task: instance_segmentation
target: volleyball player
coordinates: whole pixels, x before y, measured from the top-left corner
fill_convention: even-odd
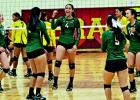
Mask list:
[[[36,7],[35,7],[31,9],[31,14],[28,26],[27,27],[28,34],[27,39],[27,45],[26,50],[27,48],[27,54],[29,58],[33,73],[30,84],[29,92],[27,97],[25,98],[28,100],[46,100],[46,98],[42,96],[40,92],[41,92],[41,89],[45,74],[46,64],[46,57],[44,49],[42,42],[41,35],[44,35],[45,39],[49,45],[50,41],[50,39],[47,33],[47,31],[46,26],[44,22],[40,20],[40,16],[41,12],[40,8]],[[36,94],[34,94],[34,88],[36,88]]]
[[[102,35],[102,51],[107,52],[107,56],[105,68],[104,73],[104,87],[106,98],[108,100],[112,100],[111,84],[115,74],[116,72],[118,77],[120,87],[122,91],[124,100],[130,100],[130,95],[127,83],[128,73],[127,71],[126,58],[123,51],[125,43],[126,42],[124,34],[123,34],[119,24],[117,24],[117,21],[114,16],[109,16],[107,20],[107,25],[109,30],[105,31]]]
[[[56,17],[57,13],[57,11],[54,11],[52,15],[52,20],[51,27],[52,29],[56,29],[58,25],[59,26],[61,27],[61,32],[58,42],[56,50],[56,58],[54,72],[54,78],[53,89],[57,89],[58,87],[58,76],[60,71],[60,67],[64,56],[66,52],[68,55],[68,60],[70,72],[70,77],[68,85],[66,91],[72,91],[73,87],[73,81],[75,73],[75,59],[77,47],[78,43],[80,39],[81,34],[80,33],[80,24],[78,20],[74,15],[74,8],[72,4],[67,4],[65,7],[65,14],[67,15],[58,18],[55,22],[54,19]]]
[[[46,54],[48,66],[48,80],[51,82],[53,79],[52,62],[53,62],[53,54],[56,47],[55,32],[55,31],[50,28],[51,29],[47,29],[48,34],[50,38],[50,44],[48,45],[43,35],[43,45],[46,51],[47,51]],[[51,23],[49,22],[47,18],[46,14],[45,12],[43,17],[43,14],[41,19],[45,22],[46,26],[47,27],[51,27]]]
[[[20,14],[16,12],[14,13],[13,13],[12,17],[13,19],[12,28],[22,28],[24,29],[13,29],[12,32],[12,40],[11,45],[15,46],[14,47],[14,58],[13,67],[11,71],[10,70],[9,75],[16,77],[17,75],[16,71],[18,63],[18,61],[20,53],[22,53],[22,56],[23,60],[25,63],[27,67],[27,74],[23,75],[26,77],[30,77],[31,75],[31,70],[30,66],[26,52],[27,35],[27,30],[25,29],[24,28],[26,28],[26,24],[22,21],[20,19]]]
[[[128,69],[130,81],[130,92],[135,92],[137,91],[136,86],[136,84],[134,74],[134,65],[139,72],[140,70],[140,22],[137,21],[137,14],[136,10],[132,9],[128,9],[126,12],[126,17],[129,22],[130,20],[130,22],[127,26],[127,30],[128,34],[126,36],[128,40],[129,38],[130,44],[128,52]]]
[[[0,75],[0,92],[4,91],[3,90],[2,86],[1,85],[1,81],[4,77],[7,72],[8,74],[8,72],[10,69],[8,61],[8,58],[6,54],[7,48],[6,50],[6,45],[4,39],[4,34],[5,36],[4,29],[4,25],[3,27],[2,23],[4,19],[2,15],[0,15],[0,60],[1,64]]]

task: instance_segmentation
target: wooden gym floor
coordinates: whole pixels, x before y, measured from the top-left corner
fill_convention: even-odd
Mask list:
[[[72,92],[66,92],[65,89],[66,89],[69,78],[69,72],[67,63],[67,59],[63,60],[63,62],[61,68],[61,72],[59,78],[59,86],[58,90],[53,90],[51,89],[47,80],[47,74],[46,75],[43,86],[42,91],[42,95],[45,96],[46,96],[47,100],[104,100],[106,99],[104,94],[103,83],[103,72],[105,61],[105,57],[107,56],[103,53],[78,53],[76,57],[76,73],[74,83],[74,88]],[[5,91],[2,93],[0,93],[0,100],[25,100],[26,97],[28,93],[29,79],[30,78],[24,78],[24,73],[26,69],[26,67],[27,66],[23,65],[21,58],[20,58],[18,67],[17,71],[17,75],[19,75],[15,78],[8,75],[3,79],[2,84]],[[118,80],[116,76],[115,77],[113,81],[112,86],[113,100],[123,100],[121,91],[118,84]],[[131,94],[131,100],[140,100],[140,77],[137,78],[137,89],[138,89],[137,93],[133,94]],[[46,71],[47,72],[47,68]]]

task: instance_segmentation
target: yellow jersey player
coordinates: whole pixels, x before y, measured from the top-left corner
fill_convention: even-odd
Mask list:
[[[18,29],[13,29],[12,32],[12,40],[11,45],[15,46],[14,47],[14,57],[13,68],[9,73],[9,75],[13,76],[17,76],[16,71],[16,70],[18,63],[18,59],[21,51],[23,60],[24,61],[27,67],[27,74],[25,74],[25,77],[27,77],[31,76],[31,70],[30,66],[26,52],[27,36],[26,24],[22,21],[20,19],[20,14],[18,12],[14,12],[16,13],[13,13],[12,17],[13,19],[12,28],[16,28]]]
[[[45,39],[43,35],[43,45],[46,51],[47,51],[46,54],[46,55],[48,59],[47,58],[48,68],[49,73],[48,76],[48,80],[51,81],[53,80],[53,76],[52,67],[53,53],[54,49],[56,48],[56,44],[55,31],[50,28],[48,28],[47,31],[50,38],[50,42],[49,46]],[[46,26],[47,27],[51,27],[51,23],[47,21],[45,22]]]

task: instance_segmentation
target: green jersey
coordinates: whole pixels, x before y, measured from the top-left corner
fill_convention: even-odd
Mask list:
[[[107,52],[107,60],[113,60],[126,59],[124,53],[124,51],[123,51],[126,40],[118,41],[120,42],[116,44],[115,41],[115,34],[112,34],[114,33],[110,30],[105,31],[102,35],[102,47],[101,48],[102,50]]]
[[[61,33],[58,41],[66,44],[70,44],[75,43],[73,44],[78,45],[78,43],[80,39],[81,35],[80,30],[80,24],[78,19],[74,17],[70,19],[66,18],[68,17],[62,16],[64,17],[59,17],[55,22],[53,18],[52,20],[51,27],[52,29],[56,29],[57,26],[60,26],[61,28]]]
[[[2,25],[0,25],[0,47],[6,48],[5,42],[4,39],[5,32],[4,31],[4,26]]]
[[[140,23],[137,21],[135,21],[134,25],[131,25],[130,22],[127,26],[127,33],[128,33],[126,37],[128,38],[130,42],[129,51],[130,52],[131,52],[135,53],[140,52]],[[133,27],[134,27],[136,31],[133,33],[130,32],[130,28]]]
[[[27,52],[31,52],[39,49],[45,49],[43,47],[41,35],[45,35],[44,36],[48,44],[50,43],[50,39],[48,35],[45,23],[42,21],[41,20],[36,28],[36,31],[32,32],[30,32],[28,28],[30,27],[28,25],[27,28],[28,32],[27,39],[27,48],[26,46]]]

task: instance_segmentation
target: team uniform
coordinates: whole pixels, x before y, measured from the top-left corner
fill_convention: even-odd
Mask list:
[[[6,46],[4,39],[5,34],[4,27],[4,26],[0,24],[0,47],[3,47],[5,50],[4,52],[6,52]],[[6,75],[6,72],[7,74],[10,69],[9,67],[7,68],[5,68],[2,64],[2,67],[0,67],[0,71],[1,69],[0,74],[1,75],[3,76],[4,72]],[[3,89],[1,85],[1,79],[0,81],[0,94],[3,90]],[[0,50],[0,55],[2,53]],[[5,60],[7,60],[6,58]]]
[[[61,31],[58,41],[57,45],[60,45],[64,47],[66,49],[64,50],[72,49],[74,45],[78,45],[78,43],[80,39],[81,34],[80,33],[80,24],[78,19],[74,17],[73,17],[70,19],[69,19],[65,16],[61,17],[59,17],[55,22],[53,18],[52,20],[51,27],[52,29],[56,29],[57,26],[60,26],[61,27]],[[67,91],[72,91],[73,87],[73,78],[75,77],[70,77],[70,81],[66,90]],[[54,76],[54,78],[53,89],[57,89],[58,88],[57,84],[58,76]],[[60,68],[61,64],[62,61],[60,61],[56,59],[55,63],[55,67],[56,67]],[[75,69],[75,63],[69,63],[69,68],[70,70]]]
[[[54,29],[58,26],[62,27],[61,28],[61,33],[58,41],[58,45],[59,45],[63,46],[66,50],[69,49],[70,49],[74,46],[72,45],[78,45],[78,43],[80,39],[81,34],[76,34],[80,32],[77,32],[80,27],[80,24],[78,19],[74,17],[70,19],[67,19],[64,15],[63,17],[59,17],[56,21],[55,23],[54,19],[52,19],[51,28]]]
[[[0,47],[6,48],[6,46],[4,40],[4,26],[2,25],[0,25]],[[3,90],[3,89],[1,85],[1,80],[0,83],[0,92],[4,91]],[[1,51],[0,54],[2,53]],[[2,69],[1,67],[0,70]]]
[[[127,33],[128,33],[126,37],[127,37],[127,38],[130,42],[129,50],[127,51],[134,53],[135,54],[139,52],[140,52],[140,23],[137,21],[135,21],[134,25],[131,26],[130,22],[127,26]],[[130,29],[131,27],[135,27],[136,32],[132,33],[131,34]]]
[[[54,48],[56,45],[55,35],[55,31],[51,29],[47,29],[48,34],[50,39],[50,44],[46,43],[48,42],[46,41],[44,35],[43,38],[43,45],[45,49],[46,49],[48,53],[51,52],[53,52]],[[51,23],[49,22],[45,22],[46,26],[49,27],[51,26]]]
[[[16,30],[18,29],[13,29],[12,32],[12,44],[14,44],[14,46],[18,48],[25,47],[26,47],[27,41],[27,34],[26,25],[23,21],[19,20],[17,20],[17,21],[12,23],[12,28],[22,28],[24,29],[20,29]]]
[[[128,23],[128,22],[125,16],[121,16],[123,17],[120,19],[118,17],[117,21],[121,23],[123,25],[127,25]]]
[[[49,45],[50,41],[50,39],[48,35],[45,23],[42,21],[40,21],[37,27],[35,32],[31,32],[28,30],[28,26],[27,28],[28,32],[27,40],[28,38],[27,43],[27,48],[26,46],[27,54],[29,59],[35,58],[45,53],[43,45],[41,39],[42,41],[41,36],[42,35],[44,35],[45,39]]]
[[[4,27],[3,25],[0,25],[0,47],[2,47],[6,49],[6,45],[4,39],[5,34]]]
[[[126,57],[125,57],[123,49],[126,41],[124,40],[120,41],[119,44],[116,44],[115,41],[115,34],[113,34],[111,30],[107,30],[109,31],[105,31],[102,35],[102,50],[107,52],[107,57],[106,61],[105,70],[113,73],[124,70],[127,68],[126,61]]]

